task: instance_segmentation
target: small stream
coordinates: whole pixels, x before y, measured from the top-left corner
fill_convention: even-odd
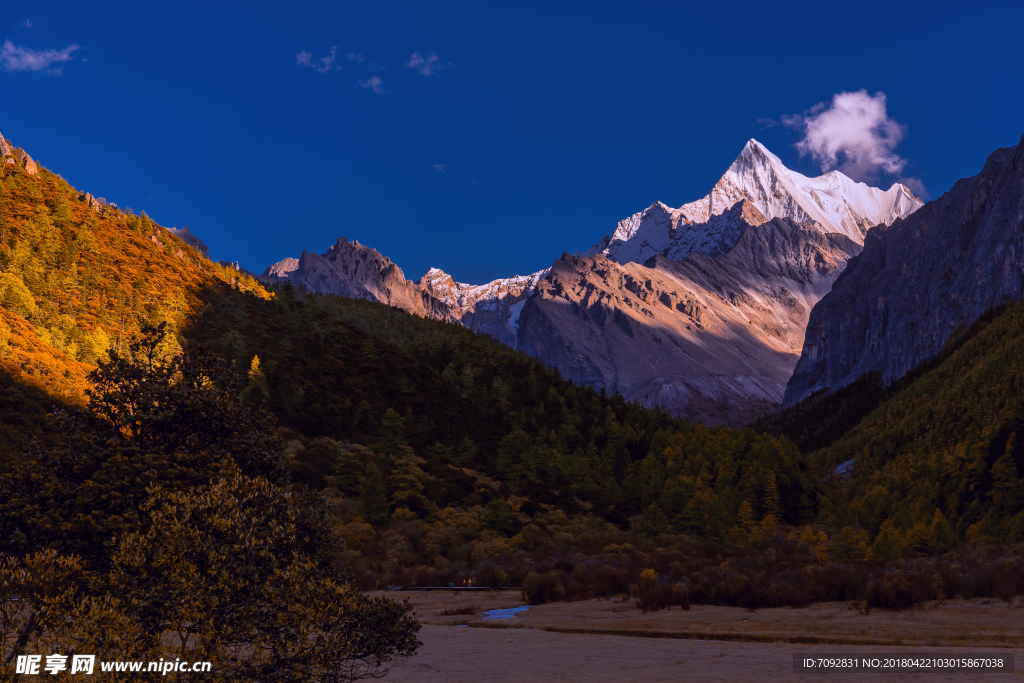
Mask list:
[[[517,607],[491,610],[483,612],[482,620],[514,618],[519,612],[528,610],[530,606],[521,606]]]

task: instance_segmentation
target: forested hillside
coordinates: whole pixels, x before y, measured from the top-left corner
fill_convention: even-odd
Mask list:
[[[165,322],[177,330],[200,306],[199,291],[216,280],[261,296],[267,296],[257,281],[207,260],[147,216],[99,204],[44,167],[27,168],[24,163],[0,165],[0,373],[7,376],[1,381],[34,388],[5,393],[0,420],[0,457],[10,457],[26,445],[28,434],[38,433],[34,425],[53,401],[79,403],[84,400],[85,374],[109,348],[122,349],[143,324]]]
[[[799,452],[790,444],[749,432],[693,425],[568,382],[533,358],[459,326],[421,318],[379,304],[331,296],[312,296],[284,285],[269,302],[223,286],[208,294],[206,307],[184,333],[197,341],[213,343],[224,355],[248,367],[257,356],[259,369],[251,391],[258,391],[286,427],[308,439],[326,437],[331,445],[312,449],[321,455],[301,455],[294,468],[319,488],[332,475],[340,495],[367,498],[370,474],[381,477],[390,511],[404,506],[419,516],[450,506],[471,506],[516,496],[534,510],[554,507],[569,513],[589,511],[620,526],[657,504],[666,528],[721,534],[737,523],[738,510],[745,499],[758,522],[767,515],[796,524],[814,512],[814,486],[806,476]],[[374,448],[344,457],[338,448],[349,442]],[[388,514],[376,510],[370,516],[384,521]],[[700,510],[689,504],[695,499],[705,502]]]
[[[861,422],[812,457],[830,465],[853,460],[851,481],[832,490],[820,521],[840,526],[854,522],[876,533],[887,520],[918,544],[924,526],[943,516],[960,542],[985,540],[1024,541],[1024,445],[1021,440],[1024,435],[1024,302],[1018,302],[983,319],[957,347],[901,385]]]

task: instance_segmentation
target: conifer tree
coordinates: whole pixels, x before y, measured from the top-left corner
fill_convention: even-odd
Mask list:
[[[756,520],[752,505],[750,504],[749,500],[744,499],[741,504],[738,511],[738,517],[741,527],[748,532],[752,530],[756,524]]]
[[[952,527],[939,509],[936,509],[930,525],[931,544],[934,551],[940,553],[946,552],[956,547],[957,543],[956,535]]]
[[[658,503],[653,503],[644,514],[640,527],[643,532],[651,536],[655,536],[664,531],[668,522]]]
[[[874,561],[887,562],[902,557],[904,546],[902,536],[890,519],[882,524],[881,529],[868,551],[867,559]]]

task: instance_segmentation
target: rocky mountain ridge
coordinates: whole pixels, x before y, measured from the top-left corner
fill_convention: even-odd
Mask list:
[[[785,405],[791,405],[812,393],[837,389],[870,372],[878,371],[887,385],[940,351],[945,341],[995,306],[1024,298],[1024,136],[1018,145],[993,151],[978,175],[958,181],[949,191],[910,216],[869,232],[863,251],[811,314],[802,354],[785,393]]]
[[[406,279],[401,269],[378,251],[356,241],[349,242],[345,237],[341,237],[323,254],[312,254],[304,250],[299,258],[286,258],[268,267],[257,279],[268,284],[287,281],[316,293],[333,294],[353,298],[360,298],[388,304],[421,316],[457,322],[448,305],[431,294],[426,288],[415,282]]]
[[[750,216],[743,216],[737,207],[754,210],[766,221],[778,217],[809,224],[822,234],[839,233],[861,245],[868,229],[912,213],[924,204],[903,185],[896,182],[886,191],[854,181],[836,170],[812,179],[790,170],[758,141],[751,139],[708,194],[675,210],[660,201],[618,223],[614,232],[578,255],[589,256],[603,254],[620,264],[645,262],[656,254],[679,262],[694,252],[713,257],[724,255],[736,244],[746,227],[752,223]],[[527,286],[524,295],[507,299],[498,297],[511,283],[534,274],[503,279],[477,286],[459,283],[460,291],[474,291],[469,307],[457,303],[458,297],[453,298],[453,316],[471,324],[472,329],[492,334],[510,344],[509,334],[517,334],[517,305],[533,291]]]

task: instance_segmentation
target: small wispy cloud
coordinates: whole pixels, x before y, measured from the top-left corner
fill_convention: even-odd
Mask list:
[[[15,45],[8,39],[0,50],[0,68],[7,72],[20,71],[45,71],[52,75],[60,75],[61,71],[59,68],[51,68],[54,63],[66,62],[73,59],[72,54],[81,47],[75,45],[71,45],[61,50],[50,49],[38,51]]]
[[[26,28],[32,28],[33,26],[32,22],[29,20],[25,20],[21,25],[21,27]]]
[[[875,181],[881,173],[897,175],[905,168],[907,161],[896,153],[895,149],[906,134],[906,127],[887,115],[885,94],[881,92],[871,95],[865,89],[855,92],[841,92],[834,95],[831,103],[819,103],[803,114],[782,117],[779,123],[803,132],[803,137],[796,145],[801,155],[810,155],[824,171],[838,169],[855,180]]]
[[[435,164],[432,169],[436,172],[441,173],[445,173],[446,169],[445,165],[441,164]]]
[[[360,81],[360,84],[365,88],[371,89],[374,93],[381,94],[385,92],[382,87],[382,81],[379,76],[373,75],[365,81]]]
[[[352,52],[348,53],[348,58],[350,61],[354,61],[361,64],[366,58],[364,55]]]
[[[305,51],[300,51],[296,57],[296,64],[302,66],[313,69],[321,73],[326,73],[333,70],[340,70],[343,68],[339,65],[335,66],[334,63],[337,58],[337,46],[331,48],[330,54],[314,61],[312,53]]]
[[[438,71],[446,66],[439,63],[439,58],[436,53],[430,52],[425,58],[419,51],[413,52],[409,61],[404,65],[417,71],[424,76],[433,76]]]

